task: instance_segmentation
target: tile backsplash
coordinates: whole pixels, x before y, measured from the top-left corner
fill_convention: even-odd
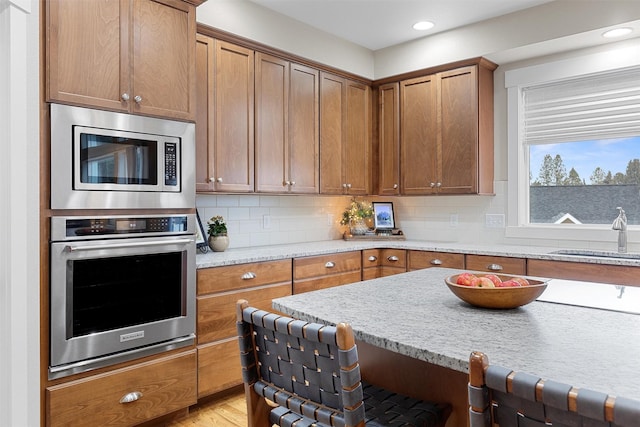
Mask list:
[[[227,222],[230,239],[230,248],[264,246],[341,239],[346,227],[339,224],[342,213],[349,203],[351,196],[289,195],[268,195],[249,194],[245,195],[197,195],[196,205],[205,230],[207,220],[216,215],[222,215]],[[496,196],[437,196],[415,197],[387,197],[367,196],[366,201],[393,201],[396,225],[409,239],[441,242],[504,243],[504,228],[487,228],[485,222],[486,213],[504,214],[506,203],[505,197],[506,183],[496,182]]]

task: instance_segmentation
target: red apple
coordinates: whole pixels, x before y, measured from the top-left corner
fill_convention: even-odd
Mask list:
[[[470,273],[465,272],[459,275],[456,281],[457,284],[460,285],[468,286],[472,286],[472,283],[473,279],[477,278],[476,276]]]
[[[484,275],[484,277],[488,278],[496,285],[494,286],[499,286],[499,282],[500,284],[502,281],[497,275],[493,274],[486,274],[488,275]]]
[[[478,278],[478,283],[474,286],[485,288],[492,288],[496,287],[496,286],[492,280],[486,277],[482,277]]]
[[[510,280],[513,280],[519,282],[522,286],[526,286],[530,284],[527,279],[520,277],[514,277]]]
[[[507,280],[495,285],[498,287],[518,287],[522,286],[520,282],[513,280]]]

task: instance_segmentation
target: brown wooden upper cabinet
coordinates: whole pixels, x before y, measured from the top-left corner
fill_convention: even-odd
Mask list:
[[[46,101],[67,103],[139,114],[195,121],[195,55],[196,16],[195,5],[176,0],[66,1],[53,0],[45,2],[47,43],[46,48]]]
[[[254,51],[246,48],[198,34],[197,43],[198,116],[196,126],[196,192],[254,192]]]
[[[370,86],[321,71],[320,76],[320,194],[343,194],[362,195],[370,193],[371,171],[370,110]]]
[[[255,136],[255,192],[276,193],[319,193],[319,74],[318,70],[262,53],[257,52],[255,66],[256,70],[255,81],[255,119],[256,123]]]
[[[493,194],[493,74],[494,64],[481,60],[479,64],[466,66],[425,76],[400,81],[400,138],[391,130],[395,116],[392,88],[381,86],[380,93],[381,100],[380,127],[381,149],[380,194],[390,194],[392,180],[385,177],[392,176],[395,159],[387,154],[394,151],[393,143],[399,139],[400,151],[400,193],[410,195],[445,194]]]
[[[379,107],[378,122],[379,148],[379,162],[378,191],[379,195],[400,195],[400,147],[399,143],[400,139],[400,94],[400,87],[398,82],[381,85],[378,89]]]

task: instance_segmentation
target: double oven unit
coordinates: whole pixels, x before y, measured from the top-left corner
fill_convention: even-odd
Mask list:
[[[195,124],[56,104],[51,104],[51,210],[50,269],[50,349],[49,378],[53,379],[193,344],[195,340],[195,240],[196,226],[195,205],[195,172],[191,166],[195,164]]]

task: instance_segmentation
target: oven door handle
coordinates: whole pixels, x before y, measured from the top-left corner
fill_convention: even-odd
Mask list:
[[[65,251],[69,252],[86,251],[106,249],[126,248],[141,247],[156,246],[172,244],[186,244],[191,243],[195,240],[191,239],[179,239],[175,240],[163,241],[139,242],[119,243],[114,244],[94,245],[65,245]]]

